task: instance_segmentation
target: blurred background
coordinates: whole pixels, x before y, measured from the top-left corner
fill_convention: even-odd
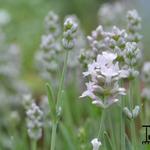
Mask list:
[[[0,0],[0,9],[4,9],[10,13],[11,19],[10,23],[5,27],[5,32],[7,36],[7,40],[12,43],[14,42],[18,44],[21,49],[22,65],[22,78],[32,78],[35,73],[34,65],[34,61],[33,57],[35,52],[38,50],[40,41],[41,35],[43,31],[43,22],[44,18],[48,11],[52,10],[57,13],[58,13],[63,21],[64,16],[68,14],[76,14],[80,20],[83,29],[86,34],[88,34],[98,25],[97,13],[100,6],[101,5],[106,2],[113,2],[113,0],[68,0],[70,1],[64,0],[4,0]],[[142,33],[144,36],[143,40],[144,44],[145,59],[150,59],[148,45],[149,47],[149,42],[150,34],[149,36],[150,16],[150,11],[149,7],[150,5],[150,1],[142,0],[123,0],[130,8],[136,8],[143,19],[142,26],[143,24]],[[111,13],[111,9],[110,11],[109,13]]]
[[[149,44],[150,34],[150,11],[149,7],[150,5],[150,1],[146,0],[122,0],[118,1],[112,0],[0,0],[0,11],[6,11],[10,16],[10,20],[0,31],[0,103],[0,131],[4,130],[4,136],[7,130],[9,133],[9,125],[8,121],[10,121],[10,125],[12,121],[7,119],[10,117],[4,117],[11,115],[7,111],[7,107],[4,107],[4,101],[13,101],[13,105],[9,105],[13,108],[9,110],[19,110],[19,116],[22,111],[20,106],[16,106],[14,103],[14,99],[16,99],[16,104],[18,105],[18,101],[22,100],[21,95],[29,90],[37,99],[42,95],[46,93],[45,86],[45,82],[40,77],[37,70],[35,62],[35,54],[40,50],[41,37],[44,32],[44,19],[49,11],[53,11],[57,13],[60,17],[62,23],[66,15],[72,14],[76,14],[80,21],[83,32],[86,36],[90,34],[98,25],[102,23],[101,21],[105,20],[105,16],[99,21],[98,13],[100,8],[106,3],[123,2],[125,10],[137,9],[142,19],[142,30],[144,51],[143,50],[144,60],[150,60]],[[71,88],[67,91],[69,104],[74,107],[74,111],[72,113],[71,120],[76,120],[72,123],[78,126],[84,122],[86,117],[92,112],[92,114],[91,115],[99,117],[98,109],[95,111],[93,107],[92,109],[90,101],[88,104],[91,107],[84,108],[82,106],[84,102],[78,103],[76,101],[81,93],[79,86],[76,92],[76,83],[72,86],[72,81],[79,81],[72,78],[71,83]],[[112,8],[108,10],[106,14],[106,19],[118,9],[112,7]],[[5,35],[5,40],[4,45],[1,41],[1,36],[4,31]],[[122,19],[125,20],[126,13],[122,13]],[[0,136],[0,147],[2,142],[4,144],[2,136]],[[87,119],[87,126],[89,127],[91,122]],[[115,20],[113,25],[119,26]],[[20,142],[20,134],[18,137],[19,144]],[[90,129],[91,133],[93,133],[93,129]],[[88,111],[88,115],[84,112]],[[69,114],[72,111],[68,110]],[[5,119],[7,120],[2,119],[2,115]],[[8,48],[10,50],[7,52]],[[74,103],[77,103],[75,106]],[[82,117],[79,115],[82,114]],[[80,123],[77,121],[80,120]],[[5,61],[5,57],[7,58]],[[72,87],[74,86],[74,90]],[[94,110],[93,112],[90,110]],[[78,68],[75,69],[79,70]]]

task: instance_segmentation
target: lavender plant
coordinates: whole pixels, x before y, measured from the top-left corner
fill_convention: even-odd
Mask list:
[[[121,102],[121,143],[125,142],[124,129],[125,128],[124,124],[122,112],[123,110],[126,116],[131,119],[131,125],[132,131],[131,129],[132,141],[133,147],[136,148],[136,140],[134,119],[139,115],[140,111],[140,106],[138,105],[134,106],[133,96],[132,89],[133,80],[137,77],[139,73],[138,69],[139,63],[141,59],[141,47],[139,43],[141,38],[140,34],[138,33],[141,25],[141,20],[137,13],[134,9],[133,11],[128,11],[127,16],[128,20],[127,29],[120,29],[114,25],[111,31],[104,31],[102,26],[98,26],[92,33],[92,35],[87,37],[89,44],[89,48],[85,48],[85,50],[81,53],[80,58],[81,61],[88,70],[89,71],[82,73],[88,77],[88,83],[86,83],[87,90],[83,93],[81,97],[89,97],[93,100],[92,103],[102,107],[106,108],[118,101],[117,96],[120,95],[125,95],[125,88],[120,88],[120,84],[119,80],[123,81],[125,78],[129,80],[130,84],[129,83],[128,96],[128,107],[124,107],[124,103],[122,99]],[[104,122],[102,114],[101,124]],[[125,150],[125,143],[122,145]],[[131,34],[133,38],[131,40]],[[138,35],[138,41],[136,35]]]

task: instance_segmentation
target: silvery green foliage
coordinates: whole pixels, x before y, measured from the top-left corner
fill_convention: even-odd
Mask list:
[[[84,75],[84,76],[89,78],[89,82],[86,83],[87,90],[84,92],[83,92],[81,97],[89,97],[92,99],[92,103],[97,105],[103,108],[106,108],[117,102],[119,100],[118,97],[117,99],[118,95],[125,95],[125,89],[120,87],[118,81],[124,76],[125,76],[123,71],[121,70],[120,70],[118,62],[113,63],[116,58],[118,56],[114,54],[109,52],[102,52],[101,56],[100,53],[97,57],[96,61],[88,65],[88,70],[82,74]]]
[[[137,10],[131,10],[127,12],[127,25],[128,37],[129,41],[135,42],[139,42],[140,41],[142,37],[140,33],[139,32],[141,29],[141,18],[138,13]]]
[[[142,69],[142,79],[144,83],[144,87],[142,91],[142,94],[141,94],[144,99],[150,100],[150,62],[145,62]]]
[[[138,106],[139,105],[135,106],[135,108],[131,111],[126,107],[125,106],[123,110],[125,115],[130,119],[134,119],[139,115],[140,111],[140,107]]]
[[[26,113],[27,115],[27,122],[28,134],[30,138],[36,140],[40,139],[42,135],[43,119],[43,113],[40,109],[39,106],[38,106],[34,103],[32,103],[29,109],[28,109]]]
[[[69,17],[65,19],[64,24],[64,30],[63,35],[62,44],[66,50],[70,50],[73,49],[74,45],[75,47],[76,34],[78,26],[78,25],[74,20],[72,17]]]
[[[96,138],[92,139],[91,143],[93,147],[93,150],[99,150],[99,147],[102,145],[100,141]]]
[[[125,4],[122,2],[116,2],[114,3],[104,3],[104,4],[100,6],[98,13],[98,19],[99,23],[105,26],[106,28],[111,26],[115,24],[114,23],[119,25],[123,23],[121,22],[125,22],[123,20],[123,16],[125,12]],[[111,9],[111,14],[110,12]]]

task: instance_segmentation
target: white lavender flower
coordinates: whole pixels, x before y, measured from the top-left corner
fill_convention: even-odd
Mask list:
[[[142,37],[139,33],[139,32],[141,29],[141,18],[136,10],[131,10],[127,12],[127,28],[128,32],[129,36],[128,34],[128,39],[133,42],[138,42],[140,41]]]
[[[123,56],[124,60],[124,68],[128,71],[128,75],[129,79],[131,76],[131,78],[135,77],[139,74],[137,68],[140,58],[140,50],[135,42],[127,42],[125,48],[123,52],[124,52]]]
[[[95,60],[97,55],[100,54],[101,54],[102,51],[109,51],[117,54],[117,58],[115,58],[119,61],[123,61],[123,57],[124,53],[123,53],[125,46],[125,45],[127,41],[127,35],[126,30],[122,29],[122,30],[115,26],[113,26],[112,30],[109,32],[104,31],[102,26],[98,26],[92,33],[92,35],[87,37],[87,38],[89,42],[90,48],[85,50],[84,53],[82,51],[81,58],[82,62],[88,62],[88,60]],[[90,54],[91,55],[91,59],[88,55],[86,54]]]
[[[80,54],[80,50],[84,48],[86,44],[86,37],[85,37],[82,29],[81,28],[80,21],[77,17],[76,15],[68,15],[70,16],[66,16],[66,18],[72,18],[73,21],[77,23],[75,24],[78,24],[78,28],[76,32],[76,41],[77,45],[76,43],[71,51],[70,51],[68,59],[68,65],[69,69],[73,69],[79,65],[79,63],[78,58]],[[72,74],[71,75],[72,77]]]
[[[102,145],[100,141],[96,138],[92,139],[91,143],[93,147],[93,150],[99,150],[99,147]]]
[[[45,34],[41,36],[43,37],[41,39],[40,50],[36,55],[36,65],[39,70],[40,74],[41,77],[46,80],[50,80],[54,79],[53,76],[56,76],[56,73],[58,69],[59,65],[59,64],[61,61],[61,59],[58,59],[58,58],[62,52],[62,49],[60,39],[60,35],[61,31],[60,26],[59,19],[58,15],[52,12],[49,12],[45,19]]]
[[[26,115],[27,113],[27,122],[28,134],[31,139],[37,140],[41,138],[42,134],[43,120],[42,122],[43,117],[43,113],[38,106],[34,103],[32,103],[31,107],[27,110]]]
[[[97,60],[92,63],[88,65],[88,71],[83,73],[85,77],[86,76],[90,76],[90,80],[87,84],[86,82],[87,89],[82,95],[81,97],[89,97],[93,100],[92,103],[104,108],[106,108],[118,101],[117,96],[120,95],[125,95],[125,90],[124,88],[120,88],[118,82],[122,77],[123,73],[119,68],[118,62],[115,63],[113,62],[116,58],[118,56],[112,53],[104,52],[102,54],[97,56]]]
[[[65,49],[69,50],[73,48],[75,44],[75,38],[78,26],[76,22],[74,22],[74,20],[70,17],[66,18],[66,19],[64,23],[64,31],[63,36],[62,43]]]

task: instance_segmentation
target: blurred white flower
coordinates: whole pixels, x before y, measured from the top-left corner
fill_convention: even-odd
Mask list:
[[[99,23],[103,25],[107,28],[115,24],[119,24],[119,25],[123,23],[124,21],[123,22],[123,17],[125,10],[125,4],[122,2],[116,2],[112,3],[105,3],[102,5],[101,6],[99,9],[98,13],[98,17]],[[110,12],[111,9],[111,14]]]
[[[43,120],[42,121],[43,117],[43,113],[38,106],[34,103],[32,103],[31,107],[27,110],[26,115],[27,113],[27,122],[28,134],[31,139],[37,140],[41,138],[42,134]]]
[[[45,18],[45,23],[44,21],[45,25],[45,28],[46,32],[54,36],[58,36],[61,32],[61,26],[60,28],[59,18],[57,14],[52,11],[51,10]]]
[[[143,83],[150,84],[150,62],[145,62],[142,69],[142,80],[145,82]]]
[[[9,14],[6,10],[2,10],[1,8],[0,13],[0,27],[4,26],[5,25],[10,22],[10,18],[11,19]]]
[[[142,98],[147,99],[145,100],[150,100],[150,62],[145,62],[142,69],[142,79],[144,83],[144,87],[142,91],[142,95],[141,93]]]
[[[102,145],[100,141],[96,138],[95,138],[91,141],[92,147],[93,145],[93,150],[99,150],[99,147]]]
[[[127,25],[128,35],[128,39],[133,42],[138,42],[140,41],[142,37],[140,33],[139,35],[139,31],[141,30],[141,18],[138,13],[137,10],[131,10],[127,12]]]

